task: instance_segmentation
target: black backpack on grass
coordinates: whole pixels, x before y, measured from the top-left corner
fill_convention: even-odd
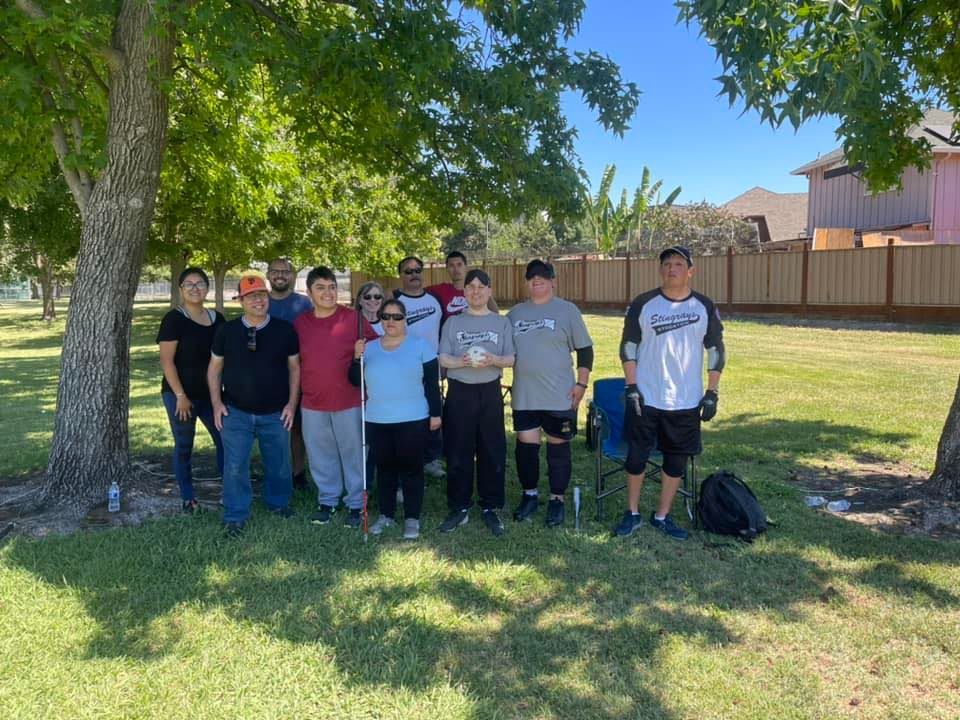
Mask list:
[[[712,533],[735,536],[747,542],[752,542],[755,537],[766,530],[768,526],[768,519],[756,497],[744,481],[734,474],[725,470],[720,470],[708,476],[702,483],[698,504],[699,517],[704,528]]]

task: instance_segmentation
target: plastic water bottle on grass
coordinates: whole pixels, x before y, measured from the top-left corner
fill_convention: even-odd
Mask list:
[[[845,512],[851,507],[851,503],[844,499],[832,501],[827,504],[827,509],[832,512]]]
[[[119,512],[120,508],[120,489],[118,484],[115,480],[111,484],[108,490],[108,511],[112,513]]]

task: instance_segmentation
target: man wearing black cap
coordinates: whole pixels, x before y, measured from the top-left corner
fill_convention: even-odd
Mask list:
[[[592,342],[579,309],[574,304],[554,296],[554,269],[549,263],[536,259],[528,263],[525,274],[529,300],[512,308],[508,315],[513,331],[516,354],[512,391],[513,422],[516,435],[516,462],[518,477],[524,492],[514,517],[518,521],[530,519],[539,507],[538,493],[540,433],[542,429],[547,441],[547,472],[551,491],[546,520],[547,527],[560,526],[564,520],[564,494],[570,482],[572,471],[570,441],[576,433],[577,409],[584,396],[593,362]],[[576,351],[576,376],[570,357]]]
[[[657,446],[663,455],[660,502],[650,517],[651,526],[677,540],[687,539],[687,532],[673,523],[668,514],[686,468],[688,457],[701,453],[700,422],[712,419],[717,412],[719,380],[725,361],[722,324],[713,302],[690,288],[695,271],[690,250],[681,246],[672,246],[659,255],[661,286],[638,296],[631,304],[626,315],[620,351],[626,382],[626,411],[625,432],[628,443],[628,455],[626,460],[628,509],[614,531],[617,536],[628,536],[643,524],[638,508],[646,463],[653,448]],[[703,389],[704,348],[707,353],[708,382],[706,393]]]

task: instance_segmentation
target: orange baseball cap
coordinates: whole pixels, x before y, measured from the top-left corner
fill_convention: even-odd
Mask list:
[[[246,275],[241,277],[238,286],[238,292],[237,297],[242,298],[248,294],[260,291],[269,292],[264,278],[256,275]]]

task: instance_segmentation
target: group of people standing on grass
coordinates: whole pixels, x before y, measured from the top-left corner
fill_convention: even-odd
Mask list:
[[[294,293],[295,268],[284,258],[269,263],[266,282],[260,275],[243,275],[237,289],[243,315],[230,321],[203,306],[210,281],[200,268],[187,268],[179,277],[182,304],[164,317],[157,338],[163,372],[162,394],[174,438],[173,464],[185,513],[198,510],[192,482],[191,459],[196,420],[201,420],[213,439],[223,480],[223,521],[228,536],[242,535],[251,507],[250,456],[256,439],[263,462],[262,500],[270,512],[289,518],[294,486],[306,486],[307,468],[317,490],[317,508],[310,522],[328,524],[342,503],[347,527],[363,524],[364,478],[376,479],[378,516],[368,529],[376,536],[396,528],[407,540],[419,537],[425,474],[443,476],[442,457],[446,460],[448,514],[438,529],[448,533],[468,522],[475,493],[486,528],[496,537],[504,533],[506,443],[502,370],[513,366],[511,393],[517,476],[523,492],[513,519],[530,521],[539,510],[541,442],[545,438],[549,493],[544,520],[549,528],[565,522],[565,496],[573,474],[570,442],[577,433],[577,412],[587,390],[593,363],[593,344],[578,306],[555,295],[555,268],[538,258],[525,267],[528,300],[500,315],[489,276],[483,269],[469,269],[464,254],[452,251],[445,260],[450,282],[424,288],[422,260],[411,255],[398,263],[400,287],[388,296],[377,282],[361,285],[351,309],[337,303],[337,277],[328,267],[314,267],[306,277],[307,296]],[[718,383],[724,360],[721,323],[710,299],[690,290],[694,262],[688,250],[673,246],[660,255],[661,287],[638,297],[627,312],[620,352],[627,383],[628,510],[614,532],[627,536],[642,524],[637,507],[647,457],[655,447],[664,454],[662,500],[649,522],[677,540],[687,536],[667,515],[688,456],[700,452],[700,421],[716,413]],[[703,348],[708,348],[708,389],[703,393]],[[403,525],[396,516],[402,503]]]

